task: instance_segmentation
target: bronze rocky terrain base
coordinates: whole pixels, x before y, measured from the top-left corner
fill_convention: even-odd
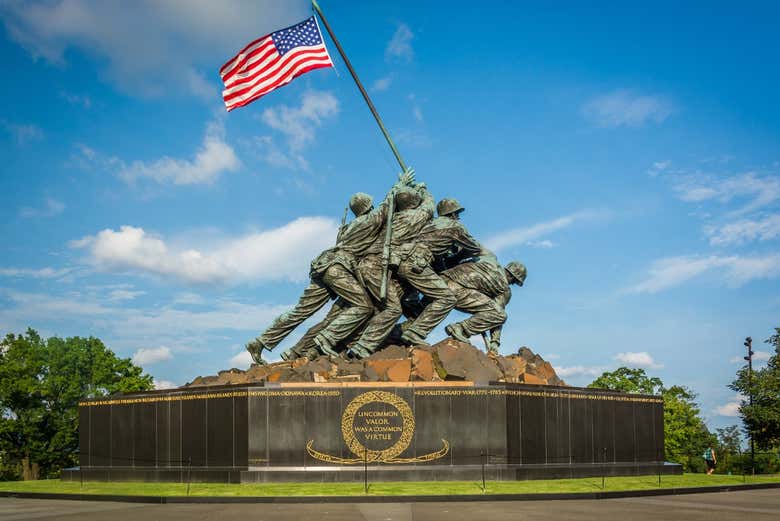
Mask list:
[[[264,382],[270,383],[331,382],[398,382],[421,381],[472,381],[478,384],[486,384],[490,382],[505,382],[564,386],[565,382],[559,378],[550,364],[526,347],[521,347],[517,354],[505,356],[490,356],[471,345],[448,338],[430,347],[414,347],[390,346],[375,353],[366,359],[350,361],[339,358],[320,357],[312,361],[301,359],[289,362],[278,362],[265,365],[254,365],[246,371],[234,368],[222,371],[213,376],[199,376],[183,387],[193,387]]]

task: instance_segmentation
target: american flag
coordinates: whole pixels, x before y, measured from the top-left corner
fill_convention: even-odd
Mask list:
[[[246,105],[271,91],[288,83],[298,76],[314,69],[333,66],[315,18],[313,16],[300,23],[262,37],[250,43],[220,69],[220,74],[225,86],[223,96],[227,111]]]

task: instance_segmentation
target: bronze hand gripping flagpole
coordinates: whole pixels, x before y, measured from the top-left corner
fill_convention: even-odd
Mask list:
[[[340,43],[336,37],[316,0],[312,0],[312,5],[334,43],[352,77],[363,97],[389,145],[403,172],[407,172],[409,170],[399,152],[368,94],[362,84],[353,68]],[[383,273],[380,292],[380,297],[383,301],[386,299],[387,291],[388,267],[390,250],[390,246],[392,235],[392,222],[395,204],[394,195],[391,193],[387,215],[386,230],[382,258],[382,263]]]

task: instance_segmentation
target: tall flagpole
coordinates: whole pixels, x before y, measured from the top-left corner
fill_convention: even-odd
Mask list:
[[[349,71],[353,79],[361,93],[400,166],[404,173],[408,170],[406,165],[376,109],[367,92],[363,86],[351,64],[343,48],[335,35],[316,0],[312,0],[312,5],[337,48]],[[392,234],[392,222],[395,204],[394,199],[391,198],[387,214],[387,219],[385,236],[382,257],[382,277],[380,289],[380,298],[383,302],[386,300],[388,279],[388,267]]]
[[[389,145],[402,170],[406,171],[407,167],[384,124],[368,94],[358,77],[345,53],[345,52],[332,30],[316,0],[312,0],[312,4],[315,11],[321,20],[343,59],[351,75],[367,104],[378,125]]]

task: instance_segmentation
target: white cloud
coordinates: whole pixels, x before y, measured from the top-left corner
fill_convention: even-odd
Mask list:
[[[409,26],[404,23],[400,23],[397,28],[391,39],[388,43],[385,52],[385,58],[389,61],[399,61],[410,62],[414,57],[414,51],[412,46],[412,42],[414,35]]]
[[[12,123],[4,120],[0,120],[0,123],[5,130],[14,138],[19,145],[25,145],[33,141],[38,141],[44,138],[44,134],[41,128],[33,124],[22,124]]]
[[[332,219],[321,217],[304,217],[295,220],[281,227],[249,234],[221,241],[217,244],[187,244],[173,245],[141,228],[123,225],[118,231],[108,229],[72,242],[71,247],[88,249],[90,262],[102,270],[127,270],[163,276],[174,276],[188,282],[200,283],[281,280],[302,280],[307,276],[309,261],[325,248],[332,246],[338,229],[338,224]]]
[[[380,92],[388,90],[392,82],[392,78],[389,76],[385,76],[374,81],[370,88],[371,91],[376,92]]]
[[[179,386],[173,382],[166,380],[159,380],[155,378],[154,381],[154,387],[156,390],[173,389],[177,388]]]
[[[241,369],[247,369],[252,365],[253,361],[249,352],[245,349],[244,349],[229,359],[229,366]]]
[[[426,132],[418,129],[407,129],[401,128],[396,134],[396,140],[398,143],[420,148],[431,147],[432,141]]]
[[[225,142],[224,128],[220,120],[208,124],[202,145],[193,159],[178,159],[165,156],[150,163],[136,161],[120,169],[118,176],[128,182],[133,182],[139,179],[148,179],[161,183],[172,183],[178,185],[203,184],[210,184],[216,181],[223,172],[234,171],[239,168],[240,162],[232,147]]]
[[[615,356],[615,360],[629,367],[638,368],[644,368],[657,369],[664,366],[660,364],[657,364],[649,353],[645,352],[622,352],[624,353],[619,353]]]
[[[609,128],[614,128],[622,126],[639,127],[650,121],[660,124],[674,112],[673,104],[663,96],[655,95],[643,95],[630,90],[618,90],[611,93],[593,98],[583,106],[582,113],[590,122],[600,127]]]
[[[728,402],[719,406],[715,407],[714,412],[718,415],[728,417],[739,417],[739,408],[742,402],[745,398],[744,396],[738,393],[731,398]]]
[[[753,360],[754,363],[761,363],[766,362],[773,356],[771,352],[758,350],[759,351],[754,351]],[[738,363],[745,364],[747,363],[742,356],[737,356],[730,359],[730,363]]]
[[[675,184],[673,188],[681,200],[688,202],[701,202],[711,200],[725,203],[735,200],[746,200],[745,204],[730,213],[734,215],[739,215],[760,209],[780,199],[780,177],[760,174],[755,172],[748,172],[724,177],[697,173],[677,175]]]
[[[607,368],[600,366],[588,366],[576,365],[578,366],[560,367],[556,367],[555,370],[557,375],[562,378],[565,378],[581,376],[600,376]]]
[[[715,272],[718,280],[725,280],[729,285],[737,287],[756,279],[768,279],[777,277],[780,273],[780,254],[748,257],[735,255],[731,256],[682,256],[659,259],[652,264],[648,271],[648,275],[645,280],[627,289],[628,293],[656,293],[682,284],[690,280],[709,272]]]
[[[534,248],[548,249],[553,247],[556,245],[552,241],[548,240],[531,240],[524,243],[528,246]]]
[[[315,139],[315,129],[321,125],[323,120],[335,116],[340,110],[339,103],[333,94],[329,92],[310,90],[302,95],[300,107],[290,107],[283,105],[266,109],[261,116],[264,123],[285,135],[292,150],[300,150]]]
[[[274,166],[296,170],[308,170],[308,162],[303,155],[303,150],[315,141],[317,129],[322,126],[325,120],[335,117],[340,112],[340,105],[337,98],[331,92],[308,90],[302,95],[300,105],[296,107],[282,105],[265,109],[259,118],[268,126],[282,134],[286,143],[286,151],[281,148],[271,136],[260,136],[253,138],[251,142],[259,158],[265,162]]]
[[[21,268],[0,268],[0,276],[7,277],[25,277],[39,279],[50,279],[63,277],[72,272],[72,269],[68,268],[57,269],[49,267],[39,269]]]
[[[753,241],[765,241],[774,239],[780,236],[780,213],[776,213],[756,220],[744,219],[718,226],[711,226],[705,227],[705,232],[710,238],[710,244],[714,246],[737,245]]]
[[[199,305],[203,304],[207,301],[198,294],[190,292],[184,292],[176,295],[173,302],[176,304],[189,305]]]
[[[292,170],[309,170],[309,163],[300,153],[285,150],[279,146],[272,136],[255,136],[248,141],[252,152],[262,161],[272,166]]]
[[[145,291],[135,291],[124,289],[116,289],[111,291],[107,297],[109,301],[119,301],[132,300],[146,293]]]
[[[550,247],[553,245],[549,240],[545,241],[536,241],[541,237],[570,226],[577,222],[593,219],[600,215],[598,212],[590,211],[582,211],[576,213],[564,216],[548,221],[541,222],[527,227],[521,227],[508,230],[489,237],[485,240],[485,245],[492,250],[496,251],[500,251],[510,247],[521,245],[526,245],[538,247]]]
[[[27,207],[22,207],[19,212],[21,217],[26,218],[53,217],[62,213],[66,206],[64,203],[53,198],[47,196],[44,206],[41,208]]]
[[[407,95],[407,98],[410,102],[412,107],[412,113],[413,117],[418,124],[424,123],[424,118],[420,104],[418,102],[416,95],[414,93]]]
[[[733,401],[716,407],[715,411],[718,415],[728,417],[738,417],[740,404],[739,402]]]
[[[132,358],[133,363],[142,366],[154,364],[162,361],[166,361],[173,358],[170,348],[164,346],[157,348],[142,348],[137,350],[134,354]]]
[[[11,38],[24,47],[36,58],[41,58],[58,65],[65,63],[68,49],[76,49],[98,59],[105,69],[101,75],[122,91],[145,96],[165,96],[180,97],[184,92],[214,100],[218,99],[216,67],[246,44],[262,35],[303,20],[310,12],[310,3],[304,0],[224,0],[217,3],[210,0],[137,0],[130,2],[119,0],[104,0],[97,2],[86,0],[10,1],[1,3],[0,14]],[[208,70],[213,82],[200,78],[198,70]]]

